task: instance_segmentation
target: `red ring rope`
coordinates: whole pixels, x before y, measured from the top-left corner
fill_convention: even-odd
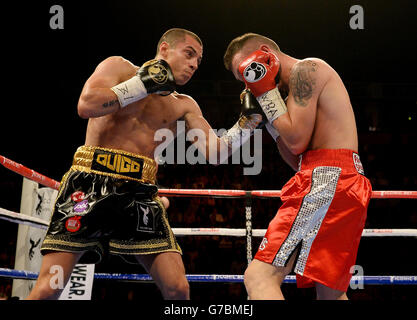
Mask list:
[[[209,189],[159,189],[159,194],[167,196],[207,196],[230,197],[243,197],[247,195],[247,192],[242,190],[231,190]],[[58,190],[60,183],[55,180],[51,179],[5,157],[0,155],[0,162],[4,167],[40,184],[54,189]],[[372,191],[372,198],[377,199],[403,198],[404,199],[417,199],[417,191]],[[282,191],[278,190],[255,190],[248,193],[253,197],[280,197]]]
[[[33,170],[28,168],[5,157],[0,155],[0,161],[2,165],[8,169],[17,173],[27,178],[45,186],[55,189],[59,190],[60,183],[56,181],[38,173]]]

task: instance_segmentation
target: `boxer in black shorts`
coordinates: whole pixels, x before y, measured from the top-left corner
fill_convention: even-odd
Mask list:
[[[65,174],[55,206],[55,211],[41,249],[42,253],[55,250],[75,252],[84,252],[79,263],[98,263],[107,252],[121,256],[127,261],[133,263],[139,263],[133,256],[140,254],[153,254],[170,251],[182,253],[170,228],[165,209],[160,199],[157,195],[158,189],[155,183],[156,164],[152,159],[124,152],[102,148],[81,146],[75,154],[73,165],[69,171]]]
[[[120,255],[128,261],[139,262],[152,277],[165,299],[189,299],[189,286],[181,256],[181,251],[169,226],[165,210],[157,196],[155,151],[160,142],[156,142],[155,135],[159,129],[169,130],[177,135],[177,120],[185,121],[186,130],[200,129],[207,138],[194,142],[199,151],[205,151],[206,159],[212,159],[211,154],[220,162],[232,153],[232,144],[244,142],[262,121],[262,112],[251,94],[244,95],[242,101],[242,113],[235,125],[219,138],[204,118],[198,104],[190,96],[176,93],[175,86],[186,84],[197,70],[202,58],[203,46],[198,36],[185,29],[170,29],[160,38],[155,58],[138,67],[121,57],[109,57],[100,63],[86,82],[80,96],[77,108],[79,116],[88,120],[85,144],[76,151],[71,169],[63,178],[48,232],[42,246],[43,258],[38,280],[27,299],[57,299],[64,288],[52,288],[50,281],[55,274],[49,271],[58,265],[62,267],[64,285],[68,280],[74,267],[80,261],[97,263],[107,253]]]

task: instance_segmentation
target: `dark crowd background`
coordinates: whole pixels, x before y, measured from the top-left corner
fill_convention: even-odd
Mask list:
[[[182,27],[197,33],[204,42],[203,62],[191,81],[177,91],[191,95],[199,104],[205,117],[213,128],[231,128],[239,114],[239,93],[243,88],[223,66],[222,57],[230,40],[246,32],[256,32],[274,39],[286,53],[297,58],[321,57],[337,70],[349,91],[356,118],[359,136],[359,152],[365,171],[375,190],[416,190],[417,181],[415,153],[417,133],[416,29],[417,25],[414,1],[327,1],[321,0],[249,1],[131,1],[44,1],[40,3],[6,3],[2,13],[14,19],[3,20],[3,103],[0,123],[2,132],[0,154],[58,181],[71,164],[73,153],[83,143],[87,121],[77,117],[76,106],[83,84],[99,62],[109,56],[120,55],[138,65],[154,57],[157,43],[163,32],[172,27]],[[255,176],[243,176],[243,165],[165,165],[160,167],[158,182],[162,188],[200,188],[262,190],[279,190],[294,173],[281,159],[268,133],[264,132],[262,153],[263,165],[261,173]],[[177,237],[184,253],[183,259],[188,274],[243,274],[246,264],[245,238],[208,236]],[[245,204],[243,199],[177,198],[170,198],[169,218],[172,227],[212,227],[245,228]],[[416,238],[404,237],[362,238],[356,263],[362,266],[366,275],[416,275]],[[416,200],[402,199],[372,199],[369,206],[366,228],[417,228]],[[163,299],[153,283],[94,281],[92,300],[118,300]],[[368,285],[362,290],[348,290],[348,296],[354,300],[416,300],[416,286],[396,286]],[[196,300],[225,299],[245,300],[247,295],[243,284],[191,283],[191,298]],[[19,212],[22,178],[0,166],[0,207]],[[13,268],[18,225],[0,220],[0,267]],[[282,202],[278,199],[254,199],[252,204],[253,228],[266,228]],[[144,273],[141,267],[126,264],[119,258],[110,256],[96,267],[96,272],[125,273]],[[49,26],[49,7],[59,3],[64,9],[64,30],[52,30]],[[314,289],[296,289],[295,285],[283,284],[283,290],[288,299],[314,300]],[[350,7],[357,4],[364,8],[364,30],[353,30],[349,27]],[[11,280],[0,278],[0,298],[7,299],[11,294]],[[261,238],[253,238],[253,252],[258,247]]]

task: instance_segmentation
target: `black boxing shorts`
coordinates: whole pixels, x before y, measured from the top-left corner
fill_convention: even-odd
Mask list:
[[[83,253],[79,263],[97,263],[101,261],[104,255],[108,253],[122,256],[128,262],[137,263],[134,255],[141,255],[165,252],[182,252],[170,227],[165,209],[158,196],[158,189],[155,184],[157,167],[153,159],[118,150],[87,146],[81,146],[76,151],[71,168],[63,177],[48,230],[41,248],[42,255],[50,251],[79,252]]]

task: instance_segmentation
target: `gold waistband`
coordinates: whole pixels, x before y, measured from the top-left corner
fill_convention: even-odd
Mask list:
[[[136,154],[120,150],[89,146],[80,146],[75,153],[71,169],[86,172],[90,172],[102,175],[111,176],[115,178],[133,180],[140,182],[155,184],[156,180],[157,167],[156,163],[153,159]]]

